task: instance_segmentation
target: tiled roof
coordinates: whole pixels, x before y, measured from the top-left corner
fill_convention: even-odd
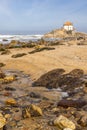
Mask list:
[[[66,24],[67,26],[72,25],[74,25],[70,22],[68,21],[64,23],[64,27]]]

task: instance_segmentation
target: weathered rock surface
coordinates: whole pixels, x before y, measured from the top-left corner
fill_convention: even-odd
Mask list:
[[[65,128],[62,130],[73,130],[70,128]]]
[[[4,78],[5,76],[5,75],[0,69],[0,78]]]
[[[75,32],[73,33],[69,31],[70,32],[65,31],[62,27],[61,29],[57,29],[50,32],[46,34],[45,34],[43,38],[64,38],[71,37],[74,41],[77,37],[77,41],[78,40],[84,39],[85,36],[87,36],[87,34],[86,34],[79,32]],[[70,42],[70,39],[69,40]]]
[[[0,112],[0,129],[2,130],[4,128],[2,127],[6,125],[6,120]]]
[[[66,71],[63,69],[57,69],[53,70],[43,75],[35,82],[34,83],[33,85],[38,86],[46,86],[46,87],[50,85],[48,84],[55,82],[53,81],[57,81],[55,80],[59,78],[58,77],[64,73]]]
[[[84,73],[83,70],[77,69],[72,70],[70,73],[64,74],[63,75],[64,71],[63,69],[57,69],[52,71],[51,71],[43,75],[36,81],[35,81],[33,85],[36,86],[43,86],[48,88],[52,88],[50,89],[54,88],[58,88],[58,87],[62,88],[63,91],[70,90],[70,91],[76,88],[78,88],[82,86],[84,82],[81,80],[81,76],[82,77]]]
[[[43,114],[43,113],[40,107],[37,106],[33,104],[30,104],[30,105],[23,108],[22,113],[22,117],[24,118],[28,118],[33,117],[42,116]]]
[[[80,108],[86,105],[87,103],[87,101],[83,100],[70,100],[62,99],[64,100],[60,100],[57,105],[63,107],[67,108],[68,107],[73,107]]]
[[[11,98],[7,100],[4,102],[8,105],[17,105],[17,103],[15,99]]]
[[[69,128],[73,130],[75,130],[76,127],[74,123],[67,118],[61,115],[54,120],[54,125],[56,125],[61,129]]]
[[[31,113],[35,116],[42,116],[43,114],[43,113],[40,107],[36,106],[37,105],[32,104],[30,108]]]

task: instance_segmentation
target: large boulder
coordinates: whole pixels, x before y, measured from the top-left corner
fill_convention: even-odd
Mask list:
[[[64,73],[66,71],[63,69],[55,69],[51,71],[50,71],[43,75],[36,81],[35,81],[33,85],[36,86],[44,86],[48,87],[49,85],[50,84],[51,84],[58,79],[58,77]]]
[[[83,84],[83,82],[81,78],[82,77],[84,73],[83,70],[77,69],[75,69],[70,72],[66,74],[62,74],[66,71],[63,69],[56,69],[54,70],[53,70],[43,75],[36,81],[35,81],[33,85],[36,86],[43,86],[51,89],[54,88],[58,88],[58,87],[62,88],[63,91],[70,90],[74,90],[74,88],[81,87]]]

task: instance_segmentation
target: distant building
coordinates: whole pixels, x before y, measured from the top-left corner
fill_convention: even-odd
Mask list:
[[[68,21],[69,22],[65,22],[63,26],[63,29],[67,31],[73,31],[74,29],[74,27],[72,23]]]

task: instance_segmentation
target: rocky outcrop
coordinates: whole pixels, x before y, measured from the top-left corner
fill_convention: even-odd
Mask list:
[[[74,36],[70,33],[68,33],[63,29],[58,29],[51,31],[51,32],[44,35],[44,38],[61,38],[70,36]]]
[[[73,88],[78,88],[82,86],[84,82],[81,80],[81,76],[82,77],[84,73],[83,70],[77,69],[75,69],[70,72],[66,74],[62,74],[64,73],[64,69],[58,69],[51,71],[41,76],[38,80],[33,83],[34,86],[42,86],[52,89],[52,88],[56,88],[60,87],[63,91],[70,91],[75,89]]]
[[[85,37],[87,37],[87,34],[85,33],[72,31],[65,31],[62,27],[61,29],[57,29],[45,34],[43,37],[44,38],[67,38],[71,37],[73,41],[74,40],[75,40],[76,37],[77,39],[78,40],[85,40]]]

